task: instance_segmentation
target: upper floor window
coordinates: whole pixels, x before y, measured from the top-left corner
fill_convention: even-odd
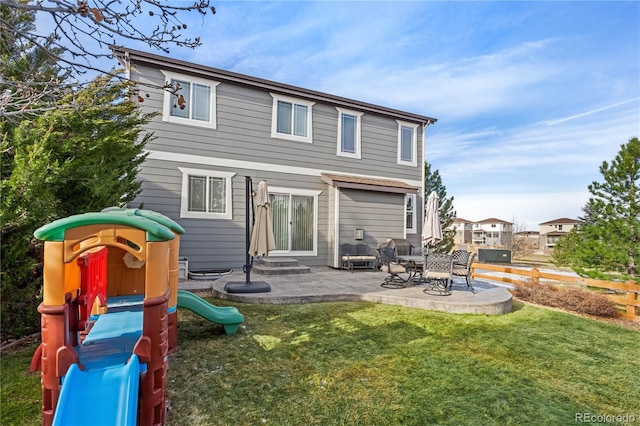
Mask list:
[[[216,87],[219,83],[217,82],[161,70],[170,84],[177,89],[174,93],[165,90],[164,94],[163,113],[163,121],[173,122],[206,127],[216,128]]]
[[[404,122],[397,120],[398,124],[398,142],[397,163],[402,165],[417,166],[417,133],[418,125],[412,123]]]
[[[406,233],[411,234],[417,232],[416,221],[416,207],[415,209],[416,201],[416,194],[406,194],[405,199],[406,228]]]
[[[223,172],[185,168],[179,168],[183,175],[181,197],[181,212],[180,216],[184,218],[205,218],[232,219],[232,213],[231,182],[235,173]]]
[[[314,103],[312,102],[287,97],[271,93],[273,98],[272,119],[272,127],[271,136],[275,138],[280,138],[312,143],[312,107]]]
[[[361,159],[361,117],[363,113],[343,109],[336,107],[338,111],[338,130],[337,151],[336,155]]]

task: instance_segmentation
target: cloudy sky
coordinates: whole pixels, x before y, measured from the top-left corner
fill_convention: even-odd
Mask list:
[[[193,50],[173,48],[170,56],[224,69],[434,117],[439,121],[426,130],[426,160],[440,172],[449,196],[453,196],[458,217],[476,221],[491,217],[512,221],[526,229],[538,230],[538,223],[562,217],[577,218],[589,196],[587,187],[593,180],[602,180],[598,169],[603,160],[612,161],[622,144],[640,135],[640,1],[437,2],[427,1],[362,2],[322,1],[291,2],[223,1],[211,0],[218,13],[214,16],[187,18],[189,34],[200,36],[204,46]],[[148,46],[128,46],[148,50]]]

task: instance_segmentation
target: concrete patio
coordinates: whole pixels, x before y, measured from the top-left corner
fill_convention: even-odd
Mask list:
[[[227,282],[245,282],[245,275],[241,272],[235,272],[212,281],[191,280],[179,282],[180,290],[203,291],[211,290],[213,297],[238,302],[268,304],[289,304],[342,301],[368,301],[443,312],[495,315],[512,312],[512,295],[506,288],[475,280],[471,283],[477,292],[473,293],[467,286],[464,277],[456,277],[451,295],[442,295],[437,291],[429,291],[426,286],[409,284],[406,288],[394,289],[384,288],[380,286],[386,276],[384,272],[359,270],[352,272],[325,267],[312,267],[309,274],[279,275],[264,275],[255,273],[251,273],[251,281],[266,281],[270,286],[272,291],[265,293],[228,293],[224,289]]]

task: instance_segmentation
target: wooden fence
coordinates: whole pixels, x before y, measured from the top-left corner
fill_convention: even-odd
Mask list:
[[[623,307],[623,311],[622,316],[628,319],[635,320],[640,320],[640,285],[630,280],[625,282],[613,282],[579,277],[541,271],[536,268],[530,269],[524,269],[498,265],[481,263],[476,262],[472,266],[472,279],[478,278],[482,278],[494,281],[516,284],[522,281],[518,276],[528,278],[535,284],[539,284],[541,279],[565,283],[577,284],[600,288],[613,292],[615,294],[606,294],[606,296],[617,304]],[[477,270],[487,271],[494,271],[503,274],[508,274],[504,276],[477,272]]]

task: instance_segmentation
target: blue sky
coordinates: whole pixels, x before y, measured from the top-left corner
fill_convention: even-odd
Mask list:
[[[188,34],[200,36],[204,45],[195,50],[172,48],[170,56],[224,69],[434,117],[439,121],[426,130],[426,160],[440,173],[459,217],[475,221],[491,217],[512,221],[524,229],[538,230],[538,223],[562,217],[577,218],[589,196],[587,187],[593,180],[602,180],[598,169],[603,160],[612,161],[622,144],[640,135],[640,1],[568,2],[545,1],[533,2],[433,2],[429,1],[359,2],[326,1],[304,2],[211,1],[217,10],[216,16],[188,16]],[[129,47],[150,50],[143,45]]]

